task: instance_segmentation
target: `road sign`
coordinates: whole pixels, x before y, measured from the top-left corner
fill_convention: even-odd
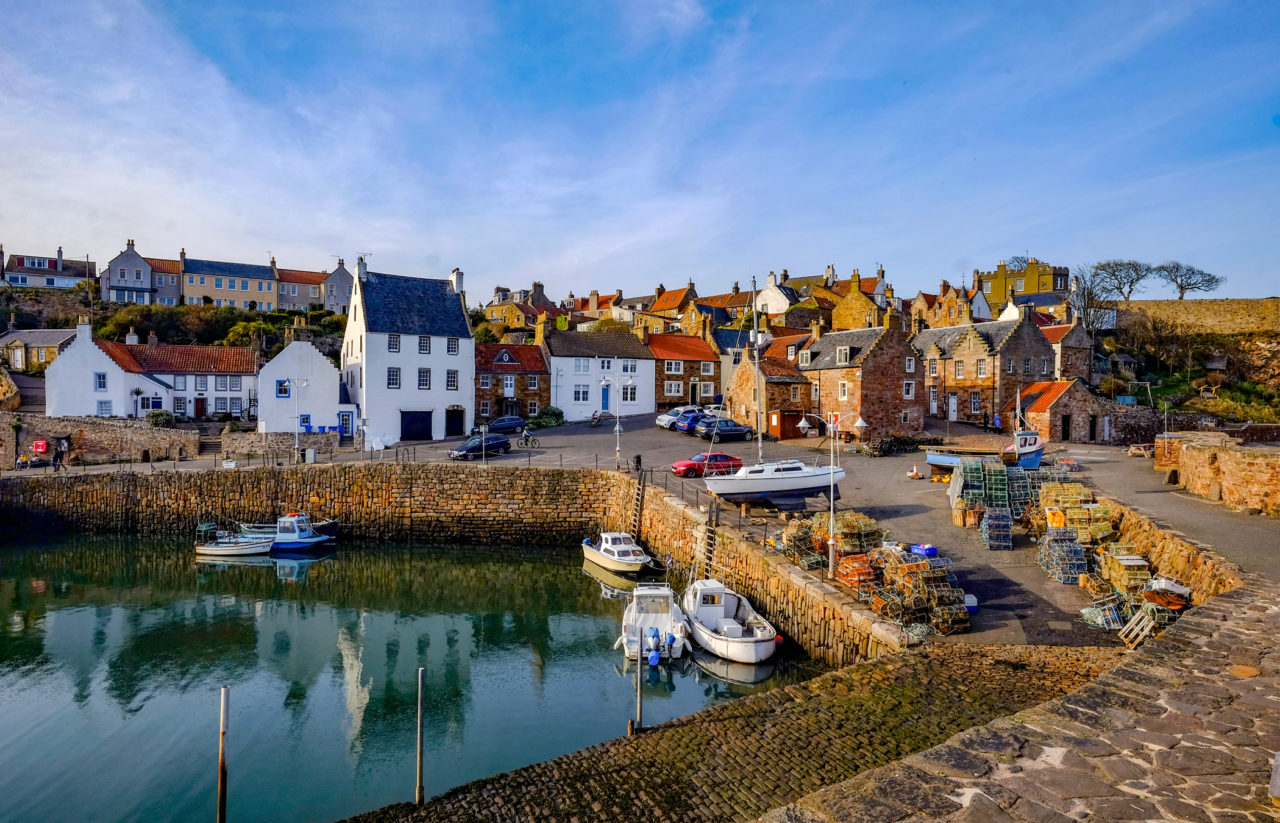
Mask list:
[[[839,428],[840,418],[840,412],[832,412],[828,414],[828,421],[831,426],[835,428]]]

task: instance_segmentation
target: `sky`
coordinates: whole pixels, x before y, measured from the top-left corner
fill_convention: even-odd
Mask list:
[[[962,3],[940,2],[719,3],[700,0],[457,1],[150,0],[0,0],[0,240],[7,253],[64,254],[106,262],[132,237],[144,256],[196,257],[324,270],[364,252],[376,271],[439,277],[461,267],[472,305],[488,300],[494,286],[524,287],[539,279],[552,297],[591,290],[638,295],[695,282],[703,295],[786,268],[794,276],[883,268],[900,295],[933,290],[1018,253],[1068,267],[1116,257],[1187,262],[1228,278],[1216,297],[1280,295],[1280,2]],[[1168,297],[1173,292],[1153,283],[1139,297]]]

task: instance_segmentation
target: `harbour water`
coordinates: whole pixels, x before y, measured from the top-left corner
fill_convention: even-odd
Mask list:
[[[426,667],[425,772],[428,797],[477,778],[563,754],[624,733],[635,704],[634,666],[624,671],[621,653],[613,650],[624,604],[614,586],[587,575],[573,548],[558,558],[510,551],[362,546],[314,562],[263,559],[197,564],[188,541],[79,538],[0,549],[0,820],[42,823],[74,819],[180,821],[212,817],[216,791],[219,687],[232,686],[228,744],[230,821],[300,821],[332,820],[413,797],[417,667]],[[813,675],[807,662],[786,656],[769,671],[719,670],[722,680],[695,663],[644,673],[644,723],[659,723],[738,696]]]

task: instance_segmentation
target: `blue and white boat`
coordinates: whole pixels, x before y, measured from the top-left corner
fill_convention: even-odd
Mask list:
[[[272,550],[283,549],[305,549],[321,545],[333,539],[330,535],[323,534],[315,530],[308,515],[295,512],[291,512],[277,520],[275,537],[271,545]]]
[[[950,473],[957,469],[963,460],[979,459],[985,457],[998,457],[1007,465],[1015,465],[1026,469],[1039,468],[1043,456],[1044,442],[1036,431],[1023,430],[1015,433],[1014,442],[1003,449],[991,449],[937,446],[927,448],[926,462],[936,474]]]

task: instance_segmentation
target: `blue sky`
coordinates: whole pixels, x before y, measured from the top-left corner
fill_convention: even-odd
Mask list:
[[[0,54],[0,237],[7,250],[111,258],[131,236],[147,256],[195,256],[322,269],[366,251],[375,270],[438,276],[460,266],[474,304],[494,287],[543,280],[552,295],[598,289],[636,295],[694,280],[704,295],[786,268],[797,275],[883,266],[900,294],[913,294],[1020,252],[1069,266],[1117,256],[1189,262],[1229,278],[1220,296],[1280,295],[1280,3],[717,3],[677,0],[556,3],[424,2],[27,2],[0,0],[7,33]]]

